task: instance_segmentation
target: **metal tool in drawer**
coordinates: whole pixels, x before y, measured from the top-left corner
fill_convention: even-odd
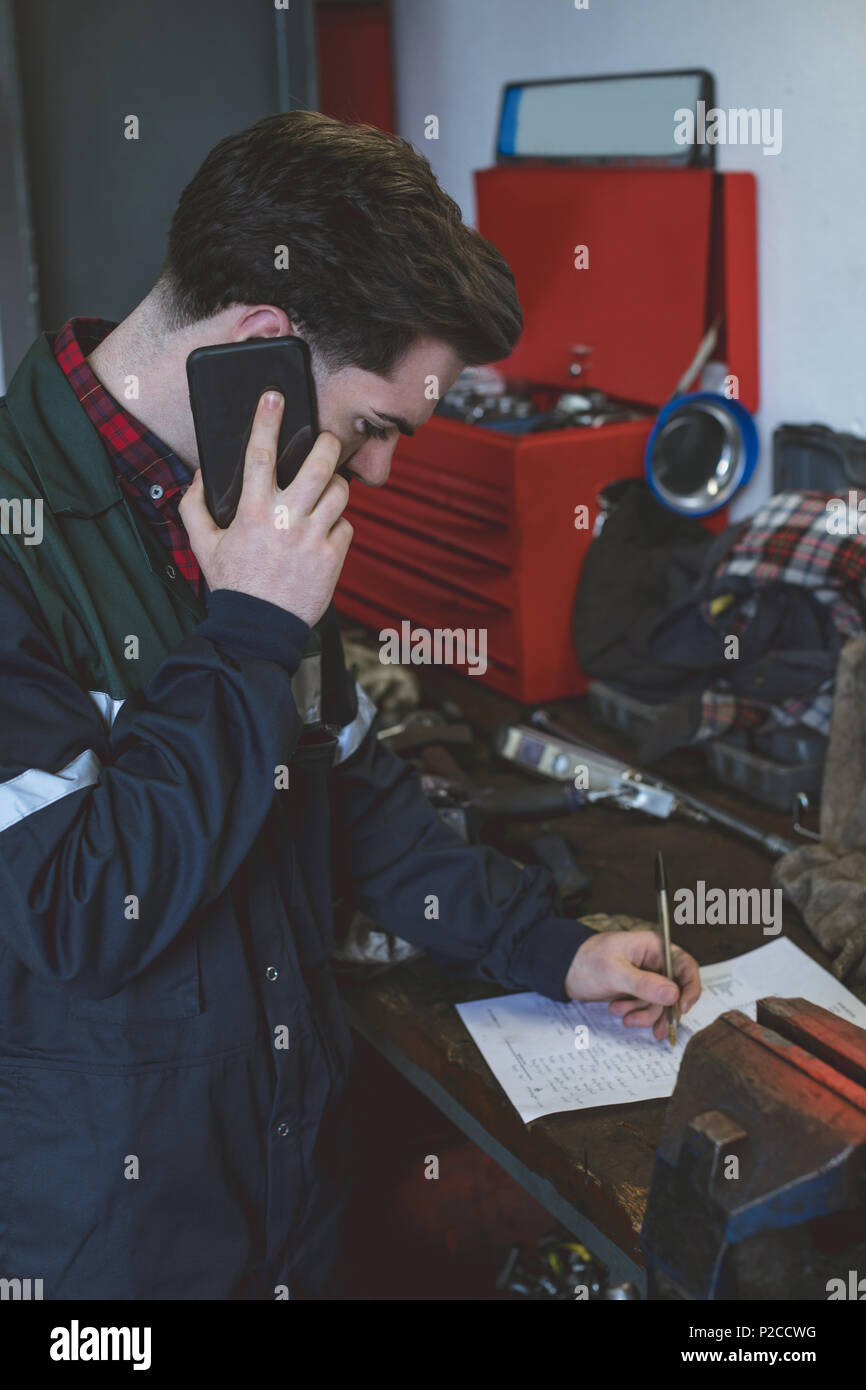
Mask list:
[[[530,433],[578,427],[597,428],[603,425],[648,417],[653,412],[609,397],[601,389],[589,388],[579,392],[562,392],[559,388],[538,386],[520,381],[508,382],[503,378],[476,378],[467,370],[445,395],[437,408],[438,414],[467,423],[513,433]]]
[[[620,761],[577,739],[541,709],[530,715],[530,725],[505,725],[494,734],[494,747],[499,756],[532,773],[581,786],[587,803],[609,802],[623,810],[638,810],[662,820],[675,814],[703,824],[710,824],[751,842],[776,859],[795,847],[781,836],[767,833],[745,821]]]

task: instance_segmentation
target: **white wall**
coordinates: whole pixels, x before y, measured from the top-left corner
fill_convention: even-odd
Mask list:
[[[589,0],[589,10],[575,11],[574,0],[393,0],[398,130],[428,156],[444,188],[458,201],[468,222],[476,219],[470,171],[491,165],[501,85],[505,80],[699,66],[715,74],[717,106],[782,108],[782,152],[765,157],[758,146],[717,147],[717,167],[753,170],[758,182],[761,365],[761,459],[754,483],[741,498],[735,514],[747,514],[770,490],[772,429],[780,422],[820,421],[840,430],[866,435],[866,0]],[[433,112],[441,122],[438,142],[424,139],[424,117]]]

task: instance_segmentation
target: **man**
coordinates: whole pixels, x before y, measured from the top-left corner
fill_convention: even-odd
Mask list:
[[[344,1129],[352,1046],[329,965],[333,897],[346,890],[387,929],[422,945],[447,970],[560,998],[609,999],[626,1024],[664,1030],[663,1005],[691,1006],[701,990],[694,960],[677,953],[678,986],[664,980],[654,932],[600,935],[554,914],[548,875],[457,840],[425,802],[415,774],[376,739],[375,710],[346,674],[331,600],[353,532],[343,513],[352,479],[382,487],[398,433],[420,429],[433,409],[424,386],[432,375],[444,393],[466,364],[503,358],[521,330],[512,276],[496,250],[465,225],[422,157],[403,141],[304,111],[270,117],[217,145],[180,198],[159,282],[119,326],[81,318],[38,340],[13,378],[0,419],[0,490],[12,517],[41,514],[41,533],[1,536],[0,883],[4,901],[0,976],[0,1269],[5,1277],[41,1277],[46,1299],[242,1299],[328,1296],[351,1161]],[[274,464],[282,402],[264,397],[256,414],[236,519],[220,532],[204,505],[184,367],[194,347],[298,332],[311,344],[322,432],[294,482],[278,492]],[[276,506],[289,506],[290,528],[274,525]]]

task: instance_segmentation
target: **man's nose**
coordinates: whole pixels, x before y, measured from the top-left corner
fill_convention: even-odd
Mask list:
[[[391,463],[396,441],[390,442],[371,440],[362,445],[347,461],[347,469],[369,486],[380,487],[386,483],[390,473]]]

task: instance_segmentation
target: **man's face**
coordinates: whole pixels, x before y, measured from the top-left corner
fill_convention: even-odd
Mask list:
[[[388,479],[392,455],[399,435],[417,430],[429,419],[438,401],[454,383],[465,365],[448,345],[435,338],[418,338],[400,360],[389,378],[352,367],[328,375],[317,368],[314,372],[317,393],[319,428],[335,434],[344,443],[339,466],[372,487],[383,486]]]

